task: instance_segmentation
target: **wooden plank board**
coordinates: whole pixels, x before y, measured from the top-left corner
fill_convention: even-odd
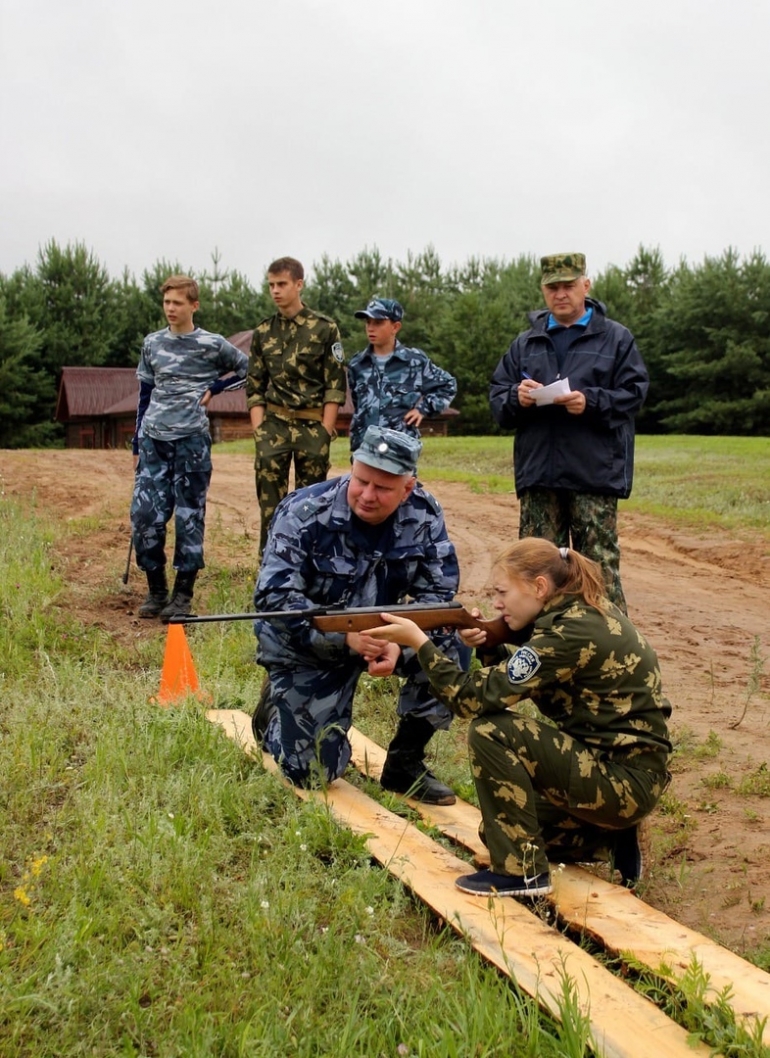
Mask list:
[[[467,864],[404,820],[343,780],[337,780],[321,793],[293,788],[302,799],[315,799],[329,807],[338,823],[364,836],[372,856],[401,881],[474,946],[490,962],[511,977],[557,1019],[565,974],[569,978],[601,1054],[611,1058],[690,1058],[709,1055],[709,1047],[688,1044],[687,1033],[578,946],[546,924],[524,904],[509,898],[483,900],[461,893],[453,883],[458,874],[467,869]],[[205,715],[246,751],[258,757],[261,753],[253,738],[250,716],[238,710],[211,710]],[[265,767],[280,774],[270,755],[261,754]]]
[[[638,962],[674,982],[682,978],[694,957],[710,978],[710,994],[715,995],[725,988],[731,988],[730,1005],[737,1017],[750,1021],[770,1015],[770,975],[706,937],[684,926],[645,903],[624,887],[612,884],[577,866],[570,865],[553,874],[554,892],[549,898],[557,907],[562,920],[597,940],[612,954],[631,953]],[[479,863],[489,864],[488,852],[478,837],[479,809],[459,799],[455,806],[432,806],[408,799],[421,816],[458,844],[472,852]],[[354,764],[366,775],[378,780],[381,773],[386,751],[353,727],[350,733]],[[770,1022],[765,1027],[763,1039],[770,1046]]]

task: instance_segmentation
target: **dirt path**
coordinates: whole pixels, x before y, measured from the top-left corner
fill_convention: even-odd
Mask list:
[[[770,667],[770,554],[760,541],[712,532],[687,536],[671,525],[621,511],[622,576],[631,614],[659,652],[666,690],[674,707],[674,729],[683,751],[677,756],[667,815],[655,815],[660,859],[645,898],[687,924],[740,951],[770,944]],[[133,571],[126,589],[120,584],[129,541],[128,507],[132,481],[131,459],[125,452],[0,451],[0,486],[6,496],[32,497],[43,513],[79,522],[80,533],[63,538],[60,552],[69,584],[67,604],[84,622],[100,625],[128,643],[159,632],[155,622],[139,622],[134,613],[143,592],[140,577]],[[462,570],[461,601],[485,605],[490,558],[515,538],[519,510],[514,495],[476,495],[465,485],[426,482],[444,506],[450,534],[456,543]],[[244,571],[244,608],[249,608],[259,527],[250,456],[215,453],[207,523],[207,559],[209,572],[223,566]],[[746,717],[736,730],[729,726],[743,711],[752,670],[752,646],[757,635],[766,658],[760,691],[751,698]],[[752,776],[764,795],[739,793],[738,786]]]

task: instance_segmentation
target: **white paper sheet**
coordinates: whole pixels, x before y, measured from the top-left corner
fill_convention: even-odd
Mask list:
[[[571,391],[568,378],[563,378],[545,386],[530,390],[530,394],[537,406],[553,404],[555,396],[565,395]]]

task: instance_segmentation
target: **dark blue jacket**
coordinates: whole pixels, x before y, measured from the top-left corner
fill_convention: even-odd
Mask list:
[[[546,385],[560,377],[556,351],[547,331],[548,310],[530,313],[532,328],[517,337],[494,371],[490,388],[490,404],[493,417],[501,427],[515,430],[514,470],[517,495],[528,488],[539,487],[628,497],[632,487],[634,456],[634,421],[643,404],[649,384],[647,371],[632,334],[625,327],[607,317],[604,305],[590,298],[585,302],[595,310],[586,329],[575,328],[576,336],[564,359],[561,376],[569,379],[570,389],[585,393],[586,407],[581,415],[569,414],[563,406],[551,405],[522,408],[518,401],[518,385],[526,375]]]

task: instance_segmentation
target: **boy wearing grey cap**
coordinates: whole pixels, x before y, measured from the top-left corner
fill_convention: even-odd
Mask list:
[[[431,361],[422,350],[405,346],[398,339],[404,313],[401,303],[392,299],[376,297],[370,300],[365,309],[355,312],[355,318],[366,320],[367,348],[353,357],[348,368],[348,384],[354,408],[350,429],[350,448],[353,453],[359,448],[368,425],[381,425],[419,438],[419,428],[424,417],[438,414],[450,405],[457,391],[457,383],[454,377]]]
[[[315,608],[382,607],[406,602],[441,603],[452,601],[459,584],[459,571],[455,549],[448,537],[440,504],[415,480],[420,442],[404,433],[370,425],[354,455],[350,474],[294,491],[279,504],[273,519],[254,595],[256,611],[306,610]],[[358,633],[322,633],[300,614],[295,618],[256,620],[257,660],[269,673],[252,723],[257,741],[271,754],[291,781],[305,787],[318,780],[331,781],[343,774],[352,754],[347,734],[352,723],[352,700],[361,674],[404,677],[398,704],[399,725],[389,748],[381,782],[384,787],[435,804],[454,804],[455,793],[429,772],[422,758],[433,731],[449,727],[451,712],[434,697],[414,653]],[[439,648],[458,659],[462,645],[454,632],[438,631],[429,635]]]

